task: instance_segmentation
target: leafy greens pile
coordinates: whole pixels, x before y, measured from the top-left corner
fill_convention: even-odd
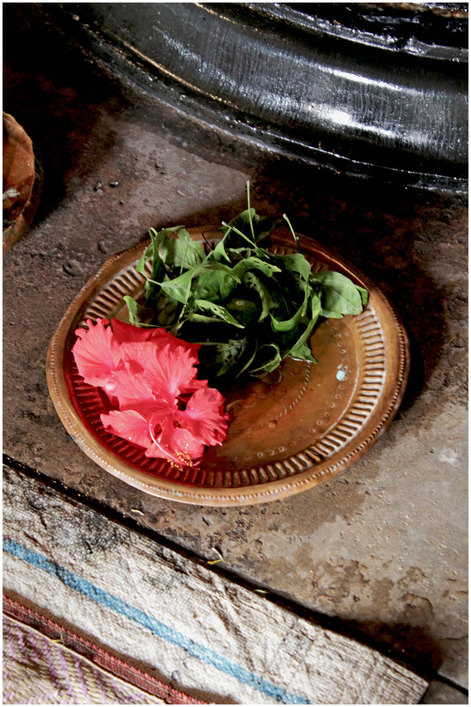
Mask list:
[[[204,248],[201,242],[192,240],[186,228],[178,226],[158,231],[150,230],[151,240],[136,268],[146,279],[142,301],[125,297],[131,323],[140,326],[161,326],[183,340],[201,344],[199,355],[202,375],[223,386],[242,377],[259,378],[271,372],[288,356],[315,362],[308,341],[320,317],[334,318],[361,313],[368,300],[367,291],[342,274],[330,271],[311,272],[311,265],[301,253],[275,254],[262,247],[261,243],[269,234],[273,225],[251,208],[248,193],[248,208],[228,224],[223,223],[221,240]],[[286,218],[296,244],[297,237]]]

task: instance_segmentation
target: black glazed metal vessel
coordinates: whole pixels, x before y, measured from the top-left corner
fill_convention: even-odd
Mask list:
[[[467,70],[467,4],[455,3],[232,3],[228,4],[170,3],[78,3],[59,6],[63,19],[88,51],[174,109],[188,124],[229,138],[243,149],[261,151],[273,157],[283,156],[335,172],[383,180],[406,186],[461,193],[467,190]]]

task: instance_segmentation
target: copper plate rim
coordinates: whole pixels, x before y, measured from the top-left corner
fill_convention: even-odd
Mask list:
[[[142,242],[109,258],[95,275],[88,281],[68,308],[50,342],[47,355],[46,369],[49,392],[57,413],[66,430],[85,454],[106,471],[130,485],[150,495],[182,503],[204,506],[243,506],[269,502],[282,499],[301,492],[331,478],[344,470],[363,455],[367,450],[383,433],[392,421],[402,401],[406,386],[410,367],[410,351],[408,337],[404,326],[395,309],[380,290],[365,276],[313,239],[299,235],[299,245],[301,252],[329,265],[333,269],[339,270],[367,288],[370,294],[370,303],[389,321],[388,348],[396,350],[397,364],[388,395],[379,400],[380,416],[368,420],[363,433],[332,455],[319,463],[312,463],[291,476],[253,485],[224,488],[197,487],[161,478],[142,471],[118,457],[100,444],[84,425],[70,397],[64,370],[64,359],[67,353],[66,342],[77,326],[89,302],[98,295],[104,285],[138,260],[147,242]],[[292,247],[292,238],[281,229],[273,234],[276,245]],[[192,238],[200,240],[202,233],[215,235],[219,229],[212,227],[189,229]]]

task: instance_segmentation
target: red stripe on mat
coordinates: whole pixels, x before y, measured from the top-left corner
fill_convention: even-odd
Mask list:
[[[66,647],[76,652],[115,676],[170,704],[207,704],[175,689],[127,663],[96,645],[67,629],[49,618],[9,597],[3,594],[3,613],[39,631],[53,640],[58,640]]]

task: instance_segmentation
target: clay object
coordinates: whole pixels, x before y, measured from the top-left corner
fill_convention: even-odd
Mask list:
[[[3,252],[7,251],[13,247],[29,228],[36,212],[39,201],[41,182],[40,169],[35,158],[32,140],[12,116],[4,112],[3,117]]]

